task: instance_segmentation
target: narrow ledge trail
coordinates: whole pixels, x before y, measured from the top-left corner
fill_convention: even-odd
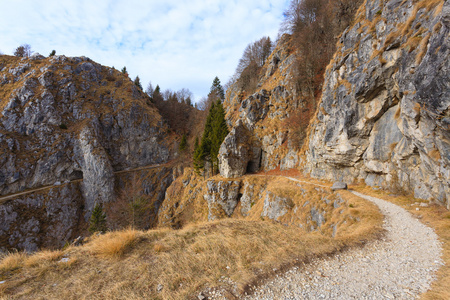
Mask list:
[[[385,217],[383,226],[386,231],[384,238],[369,243],[361,248],[351,249],[330,258],[318,259],[302,268],[295,267],[282,275],[278,275],[272,280],[256,288],[255,293],[242,299],[256,299],[260,300],[273,299],[415,299],[421,294],[429,290],[438,268],[444,264],[441,258],[442,248],[437,236],[433,230],[420,222],[404,209],[387,201],[352,191],[352,193],[376,204]],[[304,183],[313,184],[293,178],[285,177],[291,180]]]
[[[48,190],[54,188],[58,188],[63,187],[67,184],[70,183],[74,183],[81,182],[84,180],[82,179],[76,179],[65,182],[64,182],[57,185],[53,184],[54,185],[43,186],[38,188],[30,189],[15,193],[6,195],[0,196],[0,204],[8,200],[14,199],[14,198],[25,195],[30,194],[41,191]],[[162,166],[161,164],[153,164],[155,165],[150,165],[139,167],[132,169],[127,169],[119,171],[115,171],[114,174],[118,174],[137,171],[156,168]]]

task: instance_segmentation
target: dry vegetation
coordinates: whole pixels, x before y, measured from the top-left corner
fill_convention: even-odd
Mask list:
[[[201,222],[179,230],[167,229],[160,229],[148,231],[125,230],[92,237],[85,245],[76,247],[72,246],[60,251],[39,252],[33,255],[18,253],[9,254],[0,261],[0,279],[5,281],[0,287],[0,295],[9,299],[31,298],[36,299],[139,299],[143,298],[160,299],[183,299],[191,297],[208,287],[222,287],[233,293],[231,284],[223,283],[223,277],[228,278],[237,283],[238,293],[248,292],[250,286],[292,265],[300,265],[315,257],[328,255],[362,243],[366,240],[375,238],[380,234],[382,218],[375,206],[348,193],[341,193],[345,201],[345,215],[358,217],[360,221],[339,227],[338,234],[334,238],[328,233],[318,231],[308,232],[295,225],[283,225],[284,220],[276,222],[251,216],[247,219],[227,219],[205,223]],[[293,204],[297,205],[298,193],[291,188],[301,189],[295,184],[281,178],[260,178],[253,176],[249,180],[255,183],[266,179],[268,187],[274,192],[278,189],[282,196],[292,198]],[[258,207],[262,203],[255,203],[255,209],[259,211]],[[313,195],[308,195],[313,202]]]
[[[437,280],[432,283],[431,290],[421,296],[422,299],[431,300],[439,300],[450,299],[450,212],[444,207],[442,205],[432,204],[426,207],[422,207],[417,204],[423,200],[416,199],[410,195],[394,195],[382,190],[374,190],[373,188],[363,185],[353,185],[351,188],[362,193],[383,199],[398,205],[404,208],[414,216],[418,218],[421,222],[434,229],[438,236],[443,248],[443,254],[442,258],[446,264],[437,271]]]

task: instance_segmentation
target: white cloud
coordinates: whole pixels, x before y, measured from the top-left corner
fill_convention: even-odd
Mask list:
[[[131,77],[139,75],[145,87],[150,80],[154,85],[159,84],[162,89],[170,88],[176,90],[186,87],[193,91],[197,99],[207,94],[213,79],[217,74],[224,84],[233,73],[246,45],[264,36],[276,37],[283,13],[290,0],[259,0],[237,1],[183,0],[155,1],[125,0],[105,1],[47,0],[43,1],[25,0],[0,0],[0,51],[10,55],[16,47],[23,43],[31,44],[33,50],[46,55],[54,49],[60,54],[71,56],[87,56],[104,65],[113,66],[119,69],[126,65]]]

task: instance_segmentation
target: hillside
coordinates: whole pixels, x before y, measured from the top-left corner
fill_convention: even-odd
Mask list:
[[[43,246],[62,246],[66,241],[76,238],[85,228],[94,204],[115,201],[118,196],[115,186],[121,182],[115,179],[115,173],[124,170],[167,162],[170,157],[171,139],[167,133],[168,129],[149,97],[136,87],[130,79],[119,71],[102,66],[85,57],[74,57],[56,56],[48,58],[38,55],[27,58],[0,56],[0,197],[20,192],[45,187],[39,191],[0,202],[0,248],[15,248],[35,250]],[[149,193],[157,188],[149,187]],[[154,184],[146,182],[147,186]]]
[[[346,191],[333,194],[329,187],[282,178],[251,177],[242,179],[255,187],[267,185],[267,191],[261,194],[263,199],[249,198],[248,207],[237,208],[234,218],[223,218],[219,200],[210,211],[217,212],[214,221],[201,222],[191,219],[189,224],[178,230],[167,228],[146,231],[126,230],[91,236],[84,245],[73,245],[57,251],[42,251],[34,254],[12,253],[0,261],[0,295],[13,299],[77,299],[85,297],[91,299],[192,299],[198,295],[213,297],[215,291],[223,291],[228,299],[234,299],[251,290],[252,286],[294,265],[300,265],[313,259],[339,252],[348,247],[355,247],[380,236],[382,217],[377,208]],[[190,204],[187,199],[175,207],[185,207]],[[206,200],[198,199],[204,201],[203,210],[207,210]],[[237,216],[246,210],[245,216]]]

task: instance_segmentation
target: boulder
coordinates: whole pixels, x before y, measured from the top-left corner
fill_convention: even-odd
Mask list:
[[[233,178],[243,176],[246,172],[248,163],[252,155],[249,143],[249,132],[240,119],[234,128],[230,132],[225,139],[220,148],[218,157],[220,174],[226,178]]]
[[[331,188],[333,191],[340,190],[346,190],[347,188],[347,184],[343,182],[334,182]]]
[[[239,201],[240,196],[239,192],[241,181],[209,180],[207,183],[207,192],[204,197],[208,204],[208,220],[211,221],[225,216],[230,217],[233,213]]]

